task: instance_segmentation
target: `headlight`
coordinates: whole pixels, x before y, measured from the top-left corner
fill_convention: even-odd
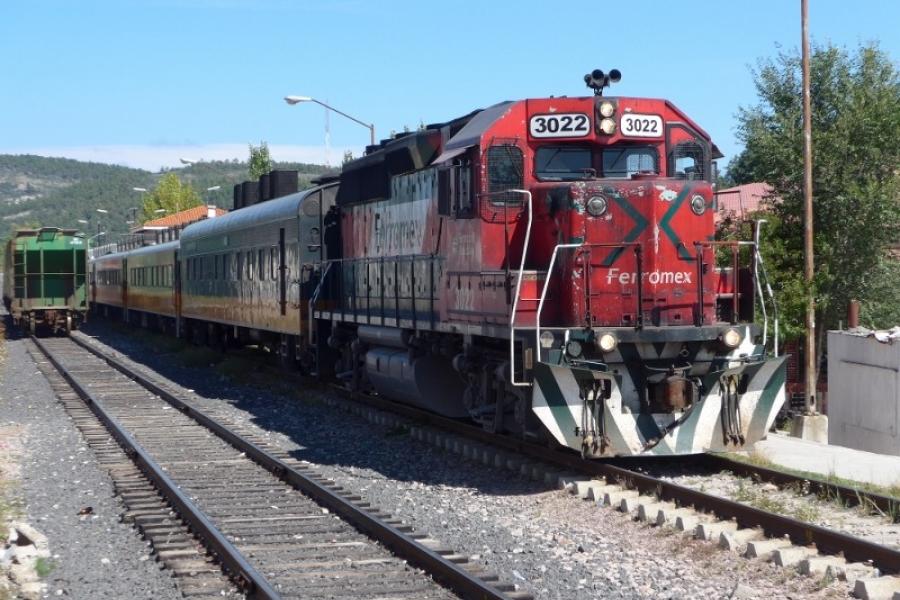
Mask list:
[[[540,343],[543,348],[550,348],[553,346],[555,338],[552,332],[548,331],[543,331],[540,336]]]
[[[617,338],[613,334],[609,333],[603,333],[599,338],[597,342],[599,347],[602,352],[607,353],[611,352],[615,350],[617,346]]]
[[[728,328],[721,336],[721,340],[727,347],[731,348],[735,348],[739,346],[741,342],[742,338],[741,334],[738,330],[733,328]]]
[[[615,105],[611,102],[605,101],[600,104],[599,111],[602,117],[612,117],[615,111]]]
[[[601,120],[599,127],[601,132],[607,135],[611,135],[615,133],[616,129],[616,125],[615,121],[611,118],[605,118]]]
[[[598,217],[604,214],[608,207],[608,202],[606,198],[602,196],[594,196],[588,199],[586,207],[588,212],[591,216]]]
[[[699,216],[705,213],[706,207],[706,200],[700,195],[694,195],[691,200],[691,208],[694,213]]]
[[[582,353],[582,346],[580,342],[575,340],[570,340],[566,346],[566,351],[568,355],[574,358],[580,357]]]

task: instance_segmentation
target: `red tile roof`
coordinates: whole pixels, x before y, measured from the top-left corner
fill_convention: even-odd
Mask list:
[[[162,227],[178,227],[187,225],[194,222],[208,218],[208,209],[214,208],[215,212],[215,216],[220,216],[225,214],[229,211],[217,207],[208,207],[205,205],[201,205],[195,207],[156,219],[144,222],[139,228]]]
[[[766,208],[763,201],[772,196],[773,190],[771,186],[765,183],[752,183],[717,191],[716,195],[718,204],[717,221],[728,215],[741,219],[746,218],[750,213]]]

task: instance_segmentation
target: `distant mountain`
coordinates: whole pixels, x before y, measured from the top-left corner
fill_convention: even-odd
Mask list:
[[[131,218],[131,207],[141,207],[141,193],[133,191],[134,186],[151,189],[162,174],[120,166],[30,155],[0,155],[0,239],[5,238],[11,229],[18,226],[53,226],[78,227],[96,232],[99,223],[100,230],[124,234],[128,228],[126,221]],[[193,186],[209,203],[231,209],[233,185],[247,179],[248,164],[236,161],[200,162],[177,170],[179,177]],[[310,180],[334,169],[326,166],[298,163],[274,163],[275,168],[300,170],[300,189],[309,185]],[[222,189],[207,194],[206,189],[217,185]],[[78,224],[79,219],[90,221],[88,225]],[[97,209],[109,211],[102,215]]]

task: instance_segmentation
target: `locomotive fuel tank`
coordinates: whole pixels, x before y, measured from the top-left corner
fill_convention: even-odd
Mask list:
[[[381,346],[367,350],[365,356],[365,368],[368,379],[379,394],[424,408],[430,411],[452,418],[464,418],[469,416],[461,401],[464,389],[464,382],[450,364],[450,360],[438,355],[430,355],[410,358],[410,350]]]

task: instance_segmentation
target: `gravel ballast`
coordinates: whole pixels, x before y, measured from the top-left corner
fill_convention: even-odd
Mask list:
[[[846,597],[846,584],[802,577],[793,569],[783,569],[769,563],[744,559],[710,545],[641,524],[616,511],[599,508],[560,491],[458,457],[413,440],[404,430],[379,427],[321,402],[326,393],[315,389],[285,391],[283,382],[273,382],[271,387],[236,384],[213,369],[180,367],[178,354],[167,353],[162,344],[95,321],[86,333],[195,393],[193,401],[201,408],[219,411],[233,421],[257,427],[271,442],[290,451],[295,458],[308,461],[325,476],[437,538],[456,551],[467,555],[540,599],[597,598],[783,598]]]
[[[47,537],[52,557],[49,574],[44,577],[49,597],[109,599],[144,598],[162,600],[181,598],[174,581],[166,571],[161,571],[147,546],[132,527],[120,521],[123,506],[114,495],[110,479],[97,464],[93,455],[58,402],[49,386],[26,351],[22,340],[6,340],[6,363],[0,367],[0,427],[18,425],[22,429],[23,452],[19,469],[20,494],[25,504],[23,519]]]

